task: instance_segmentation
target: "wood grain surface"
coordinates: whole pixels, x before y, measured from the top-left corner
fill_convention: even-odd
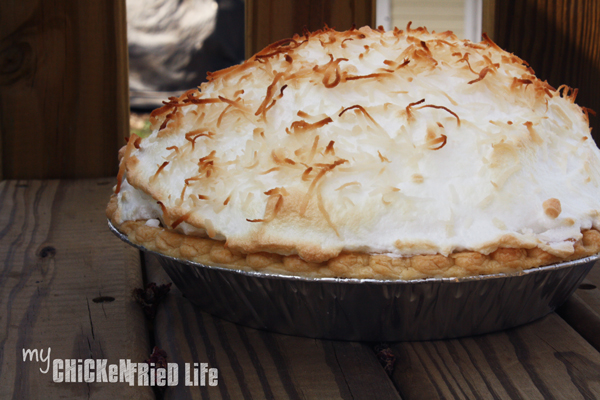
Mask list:
[[[494,39],[498,45],[526,60],[535,71],[537,77],[548,82],[556,88],[563,84],[580,89],[577,99],[578,104],[600,112],[600,39],[600,3],[596,0],[509,0],[496,2]],[[596,143],[600,143],[600,130],[599,117],[590,117]]]
[[[372,344],[311,339],[271,333],[237,325],[212,316],[195,307],[174,287],[159,309],[155,322],[155,344],[167,352],[169,362],[176,362],[182,365],[186,362],[208,362],[209,367],[217,367],[219,371],[219,383],[217,387],[186,387],[181,385],[167,388],[164,399],[247,399],[252,398],[263,399],[400,399],[399,395],[377,359]],[[144,256],[148,280],[159,284],[171,282],[154,256]]]
[[[590,272],[587,277],[579,287],[571,298],[566,301],[556,312],[597,350],[600,351],[600,262],[597,262]]]
[[[442,341],[399,343],[392,346],[398,360],[393,377],[404,399],[440,399],[444,398],[463,399],[485,398],[494,399],[591,399],[600,397],[600,354],[559,317],[553,313],[542,319],[521,327],[501,332],[468,338]]]
[[[482,0],[482,33],[487,33],[489,37],[495,40],[495,34],[496,30],[495,25],[496,3],[496,0]]]
[[[114,179],[76,181],[5,181],[0,184],[0,256],[3,261],[0,271],[0,398],[108,398],[151,399],[156,395],[148,388],[118,384],[54,384],[50,375],[40,373],[40,363],[22,361],[22,348],[52,349],[52,358],[107,358],[111,364],[123,359],[144,362],[153,343],[167,352],[167,361],[179,363],[181,383],[185,363],[205,362],[219,370],[219,386],[190,387],[181,384],[156,393],[158,398],[173,399],[281,398],[300,399],[434,399],[442,398],[559,399],[583,399],[600,398],[600,354],[597,349],[600,271],[596,266],[574,296],[570,307],[561,309],[562,318],[554,314],[522,327],[487,335],[451,340],[389,344],[397,360],[391,380],[378,361],[373,344],[310,339],[276,334],[243,327],[211,316],[197,309],[175,287],[161,304],[154,322],[145,321],[140,308],[132,299],[131,290],[145,282],[167,283],[169,279],[153,257],[140,257],[138,252],[111,235],[105,224],[104,210]]]
[[[0,184],[0,257],[2,261],[0,269],[0,399],[29,399],[80,398],[108,399],[112,398],[147,399],[153,398],[152,391],[146,387],[131,387],[125,383],[53,383],[51,370],[47,375],[40,372],[41,363],[23,361],[22,349],[51,349],[51,358],[72,359],[109,359],[108,363],[117,363],[120,358],[142,363],[149,355],[149,345],[142,311],[131,297],[132,288],[142,286],[141,270],[138,251],[124,244],[110,233],[107,227],[104,209],[115,179],[78,181],[5,181]]]
[[[354,26],[359,27],[367,25],[375,28],[375,0],[246,0],[246,58],[248,58],[268,45],[280,39],[290,38],[295,34],[302,35],[304,27],[311,31],[321,29],[326,25],[337,30],[346,30]]]
[[[2,170],[4,179],[27,179],[93,177],[116,175],[117,167],[116,153],[128,134],[129,101],[125,9],[125,0],[88,1],[56,0],[0,1],[0,125]]]

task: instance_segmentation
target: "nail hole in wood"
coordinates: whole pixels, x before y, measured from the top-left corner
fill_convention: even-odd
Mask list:
[[[112,302],[116,299],[114,297],[108,296],[99,296],[101,297],[97,297],[92,300],[93,302],[98,303]]]
[[[56,249],[52,246],[45,246],[38,252],[39,257],[43,258],[50,257],[54,257],[56,254]]]
[[[582,283],[584,284],[579,285],[579,289],[585,290],[589,290],[596,289],[596,286],[592,284]]]

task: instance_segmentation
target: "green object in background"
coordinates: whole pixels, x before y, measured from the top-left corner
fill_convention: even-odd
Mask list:
[[[135,134],[141,138],[145,138],[149,136],[152,132],[149,117],[150,119],[150,114],[137,114],[132,112],[130,115],[130,133]]]
[[[146,121],[141,129],[132,129],[131,132],[132,133],[142,138],[145,138],[151,134],[150,123],[149,121]]]

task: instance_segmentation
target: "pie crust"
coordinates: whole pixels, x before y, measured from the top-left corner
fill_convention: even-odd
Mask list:
[[[502,273],[516,273],[523,270],[586,257],[600,252],[600,233],[597,229],[584,230],[582,239],[575,242],[573,254],[563,258],[554,256],[539,248],[499,248],[488,255],[470,251],[456,252],[446,256],[440,254],[405,257],[394,257],[378,254],[354,253],[343,253],[323,263],[308,263],[296,255],[283,256],[279,254],[263,252],[245,254],[231,251],[226,246],[224,241],[185,235],[159,227],[148,226],[145,221],[126,221],[120,224],[113,218],[117,207],[117,197],[113,195],[106,210],[107,216],[116,228],[127,236],[130,241],[147,249],[176,258],[192,261],[206,265],[309,277],[327,277],[393,280],[391,279],[410,280],[435,277],[461,277]]]

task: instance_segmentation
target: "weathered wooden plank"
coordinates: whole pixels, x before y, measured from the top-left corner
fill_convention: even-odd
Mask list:
[[[600,261],[592,269],[586,278],[576,291],[574,295],[563,304],[556,312],[597,350],[600,351]]]
[[[370,344],[319,340],[276,334],[244,327],[219,319],[201,311],[184,298],[175,286],[158,310],[155,325],[156,344],[167,353],[169,362],[175,362],[181,366],[185,363],[204,362],[219,369],[219,384],[215,387],[187,387],[182,385],[166,388],[165,399],[236,398],[338,399],[366,398],[387,399],[399,399],[398,393],[377,360]],[[171,281],[153,256],[145,255],[145,263],[148,280],[163,283]]]
[[[125,0],[88,1],[48,0],[0,1],[0,118],[0,131],[2,149],[3,178],[8,179],[72,178],[111,176],[117,173],[116,153],[128,134],[129,97],[128,88],[128,69],[125,10]]]
[[[487,33],[489,37],[493,40],[495,40],[495,22],[496,4],[496,0],[483,0],[482,5],[482,32]]]
[[[483,398],[506,399],[549,399],[553,398],[576,399],[598,398],[600,394],[600,354],[555,313],[528,325],[496,333],[474,337],[442,341],[403,343],[394,344],[392,348],[398,359],[393,378],[403,398],[408,399],[434,399],[449,398],[462,399]]]
[[[581,284],[576,292],[576,296],[582,300],[596,315],[598,323],[600,323],[600,260],[594,266],[582,284]],[[600,330],[595,331],[597,336],[600,336]],[[600,338],[596,339],[600,341]]]
[[[596,292],[587,297],[581,288],[557,310],[557,314],[563,319],[597,350],[600,351],[600,311],[600,294],[597,288],[593,290]],[[583,286],[590,284],[584,281]]]
[[[23,362],[22,349],[51,349],[51,359],[109,359],[108,363],[118,363],[120,358],[142,363],[148,357],[149,347],[144,318],[141,311],[132,299],[131,292],[134,287],[143,285],[138,252],[118,240],[108,231],[104,210],[115,179],[78,181],[5,181],[0,184],[0,343],[0,398],[95,398],[99,399],[114,398],[148,399],[154,396],[148,387],[131,387],[125,383],[53,383],[51,370],[47,375],[40,372],[40,362]]]
[[[280,39],[290,38],[295,34],[301,35],[304,27],[312,31],[323,28],[325,24],[338,30],[346,30],[351,28],[353,24],[359,27],[367,25],[375,27],[375,0],[246,0],[246,58],[248,58],[268,45]]]
[[[597,287],[596,288],[600,287],[600,261],[598,261],[590,271],[586,278],[587,279],[589,285],[590,284]],[[588,286],[584,286],[583,289],[592,289],[592,288]]]

